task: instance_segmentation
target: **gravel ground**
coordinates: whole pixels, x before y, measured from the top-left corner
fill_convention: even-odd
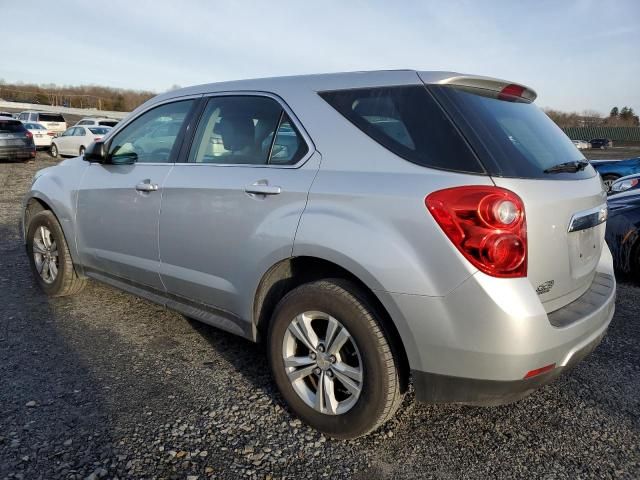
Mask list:
[[[615,318],[601,346],[569,374],[517,404],[493,408],[417,405],[410,394],[395,420],[366,438],[355,441],[333,441],[302,425],[288,413],[270,378],[263,348],[92,281],[78,296],[48,300],[33,282],[18,230],[20,203],[35,170],[55,162],[43,153],[36,161],[25,164],[0,164],[0,430],[0,479],[194,478],[350,478],[361,479],[404,478],[472,479],[501,478],[640,478],[640,286],[628,284],[620,285]]]

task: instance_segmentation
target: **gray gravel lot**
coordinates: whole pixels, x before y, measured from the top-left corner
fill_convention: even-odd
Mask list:
[[[345,478],[368,479],[391,478],[485,479],[490,478],[640,478],[640,285],[620,284],[615,318],[601,346],[569,374],[517,404],[489,409],[415,404],[410,394],[395,420],[371,436],[355,441],[332,441],[306,427],[288,413],[271,380],[262,348],[137,298],[91,281],[81,295],[49,300],[38,289],[31,276],[18,229],[21,200],[36,169],[56,163],[42,152],[35,162],[0,165],[0,478],[42,479],[127,478]]]

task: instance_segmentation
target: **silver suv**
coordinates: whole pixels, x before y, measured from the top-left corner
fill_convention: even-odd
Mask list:
[[[24,231],[28,254],[37,281],[50,296],[78,293],[89,276],[248,339],[265,342],[274,380],[292,411],[307,423],[334,437],[351,438],[370,432],[394,415],[412,378],[417,401],[496,405],[520,399],[558,376],[590,352],[601,340],[614,313],[615,284],[611,255],[604,241],[607,199],[598,175],[566,136],[533,104],[536,94],[527,87],[502,80],[445,72],[383,71],[251,80],[198,86],[162,94],[139,107],[102,140],[91,145],[83,155],[38,172],[24,204]]]

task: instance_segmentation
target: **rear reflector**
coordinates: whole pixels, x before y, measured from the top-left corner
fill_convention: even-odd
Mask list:
[[[554,369],[555,367],[555,363],[548,365],[540,368],[529,371],[524,377],[526,379],[531,378],[550,371]]]

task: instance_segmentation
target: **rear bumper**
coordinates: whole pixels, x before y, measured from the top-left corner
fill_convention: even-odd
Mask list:
[[[27,147],[0,147],[0,160],[20,160],[29,159],[35,157],[36,148],[34,144],[33,146]]]
[[[387,293],[379,297],[394,320],[403,342],[413,376],[417,400],[437,403],[460,403],[493,405],[515,401],[554,379],[582,359],[600,343],[614,314],[616,288],[610,251],[605,247],[593,282],[589,290],[573,302],[548,314],[528,279],[497,279],[477,272],[445,297],[433,297]],[[554,364],[551,371],[525,380],[526,373]]]
[[[594,350],[600,343],[606,331],[607,323],[596,337],[583,346],[571,353],[567,363],[550,371],[531,378],[511,381],[501,381],[455,377],[412,370],[412,375],[417,401],[432,403],[458,403],[481,406],[493,406],[511,403],[524,398],[539,388],[551,382],[577,364]]]

